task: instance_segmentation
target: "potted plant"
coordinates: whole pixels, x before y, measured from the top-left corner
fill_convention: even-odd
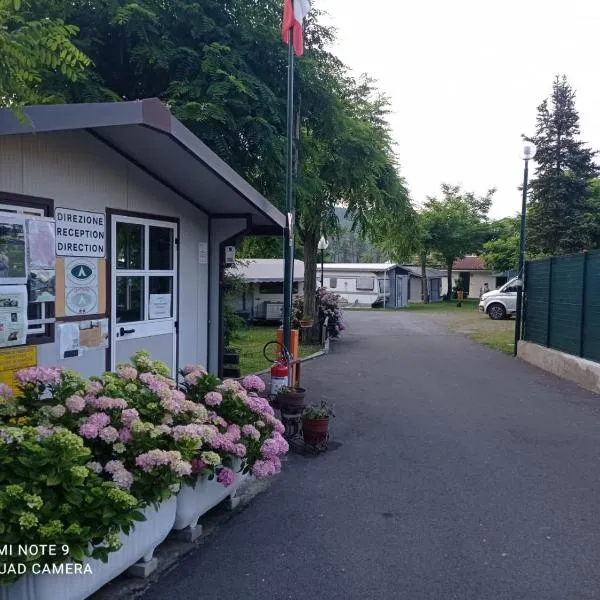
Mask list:
[[[324,400],[318,405],[314,405],[304,408],[302,415],[302,425],[303,437],[305,444],[315,447],[325,445],[328,439],[328,434],[329,418],[335,416],[332,407],[328,405]]]
[[[288,412],[293,413],[298,411],[305,406],[305,397],[306,389],[298,386],[282,386],[279,390],[276,396],[275,403],[276,407],[283,412]]]
[[[303,315],[298,319],[299,327],[302,328],[309,328],[313,326],[313,319],[304,315]]]

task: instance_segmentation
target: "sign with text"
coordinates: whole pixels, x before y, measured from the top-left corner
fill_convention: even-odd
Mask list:
[[[15,375],[17,371],[26,368],[37,366],[37,350],[35,346],[23,346],[23,347],[4,349],[0,350],[0,382],[16,390],[17,386]]]
[[[106,253],[106,230],[105,225],[106,221],[105,214],[57,207],[55,211],[56,231],[56,255],[61,256],[103,258]]]

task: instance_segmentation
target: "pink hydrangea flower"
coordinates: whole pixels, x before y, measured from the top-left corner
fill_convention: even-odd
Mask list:
[[[23,385],[30,383],[46,385],[56,385],[60,380],[63,369],[60,367],[30,367],[30,368],[19,370],[15,376],[18,382]]]
[[[191,462],[192,469],[192,473],[196,474],[201,472],[207,466],[205,462],[200,459],[193,459]]]
[[[183,368],[183,372],[185,376],[193,372],[198,372],[202,374],[206,374],[207,372],[203,366],[199,365],[193,365],[189,364],[191,365],[187,365]]]
[[[73,395],[68,398],[65,402],[66,408],[72,413],[78,413],[83,411],[85,407],[85,399],[78,395]]]
[[[239,457],[242,458],[246,455],[246,447],[243,443],[239,443],[234,445],[234,454]]]
[[[86,390],[87,394],[93,395],[97,395],[102,389],[102,385],[100,382],[96,381],[91,381],[93,382],[89,382],[86,386]]]
[[[135,421],[140,421],[139,412],[134,408],[127,408],[122,411],[121,416],[121,420],[124,426],[130,427]]]
[[[93,439],[97,437],[99,432],[98,426],[92,423],[86,422],[79,427],[79,435],[86,439]]]
[[[118,438],[120,442],[124,443],[128,443],[132,440],[132,435],[130,430],[128,427],[124,427],[119,430],[118,434]]]
[[[217,406],[221,404],[222,400],[222,396],[219,392],[211,391],[206,394],[204,398],[204,402],[209,406]]]
[[[225,487],[229,487],[234,483],[235,479],[235,474],[231,469],[227,467],[223,467],[219,472],[217,477],[217,481]]]
[[[267,478],[273,475],[277,472],[277,464],[272,460],[259,460],[255,462],[252,468],[252,475],[258,479],[262,479]]]
[[[136,369],[132,366],[122,366],[117,369],[117,374],[124,379],[129,381],[133,381],[137,379],[138,373]]]
[[[249,437],[258,441],[260,438],[260,432],[254,426],[250,424],[247,424],[242,427],[242,434],[245,436]]]
[[[251,391],[255,391],[260,393],[265,390],[265,385],[263,381],[259,376],[255,375],[249,375],[243,378],[242,383],[243,387]]]
[[[4,383],[0,383],[0,396],[5,398],[9,398],[13,397],[14,393],[12,389]]]
[[[111,426],[107,426],[100,430],[98,434],[98,437],[107,443],[113,443],[119,438],[119,433],[116,428]]]

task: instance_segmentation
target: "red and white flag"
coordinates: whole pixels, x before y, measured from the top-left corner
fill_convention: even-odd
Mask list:
[[[287,45],[290,29],[291,31],[294,51],[297,56],[303,55],[303,21],[310,9],[310,0],[284,0],[284,6],[282,32],[282,39]]]

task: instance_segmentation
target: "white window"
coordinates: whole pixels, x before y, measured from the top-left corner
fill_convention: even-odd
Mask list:
[[[35,336],[31,340],[40,343],[53,341],[54,306],[54,302],[46,302],[42,303],[29,303],[28,308],[28,342],[31,336]],[[0,211],[5,213],[20,214],[26,216],[39,217],[50,216],[52,208],[51,203],[42,199],[32,198],[32,202],[29,206],[25,197],[15,195],[14,198],[9,194],[2,194],[0,197]]]
[[[372,278],[364,277],[359,277],[356,281],[356,290],[367,291],[374,291],[374,281]]]

